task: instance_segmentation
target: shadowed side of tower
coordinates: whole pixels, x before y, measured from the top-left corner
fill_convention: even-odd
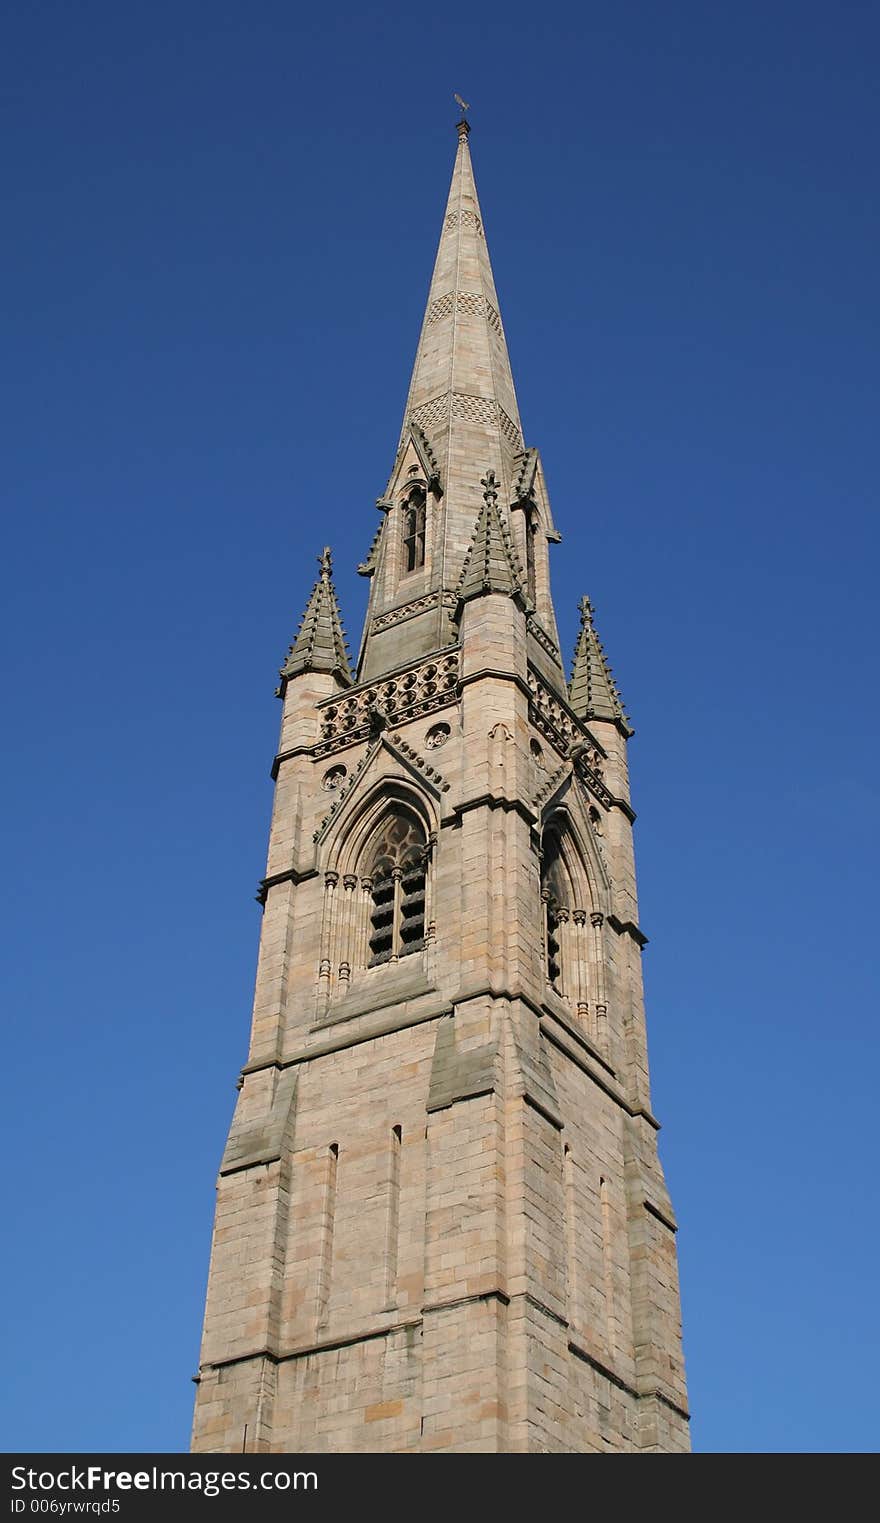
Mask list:
[[[193,1436],[194,1451],[677,1452],[689,1447],[673,1217],[659,1161],[649,1090],[626,746],[632,732],[585,599],[571,685],[566,682],[550,592],[548,546],[557,540],[538,450],[525,445],[471,161],[464,122],[396,455],[363,571],[372,586],[355,674],[351,673],[328,551],[281,675],[282,720],[250,1048],[220,1173]]]

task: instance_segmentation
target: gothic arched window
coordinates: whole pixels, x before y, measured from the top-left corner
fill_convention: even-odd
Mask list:
[[[559,834],[553,830],[548,830],[544,833],[541,879],[542,900],[544,911],[544,937],[546,976],[551,984],[562,986],[564,973],[560,927],[568,921],[571,908],[571,888],[567,872],[563,862]]]
[[[425,558],[426,510],[426,493],[421,487],[414,487],[407,498],[404,507],[404,537],[405,571],[409,573],[423,566]]]
[[[369,964],[375,965],[421,950],[424,944],[427,843],[424,830],[416,816],[403,806],[396,806],[382,821],[370,847],[367,866],[371,884],[372,908],[370,917]]]

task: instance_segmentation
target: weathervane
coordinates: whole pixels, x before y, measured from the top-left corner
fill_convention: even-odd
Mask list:
[[[454,92],[454,98],[463,114],[461,119],[458,124],[459,139],[463,141],[468,136],[470,129],[466,114],[470,108],[469,103],[465,102],[457,92]]]

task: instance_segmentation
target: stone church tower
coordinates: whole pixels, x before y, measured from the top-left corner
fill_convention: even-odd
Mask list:
[[[557,539],[538,451],[525,443],[472,170],[464,121],[399,442],[375,537],[360,570],[371,586],[358,663],[351,669],[327,552],[281,677],[282,718],[250,1051],[220,1172],[192,1448],[196,1451],[676,1452],[689,1448],[673,1215],[658,1157],[649,1091],[627,759],[630,728],[585,597],[570,683],[565,676],[550,589],[547,547]]]

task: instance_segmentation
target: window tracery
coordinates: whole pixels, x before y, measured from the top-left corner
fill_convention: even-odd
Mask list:
[[[368,874],[371,881],[372,906],[370,920],[369,965],[373,966],[420,950],[424,946],[427,843],[422,826],[415,816],[402,806],[397,806],[383,821],[374,837],[368,860]]]

